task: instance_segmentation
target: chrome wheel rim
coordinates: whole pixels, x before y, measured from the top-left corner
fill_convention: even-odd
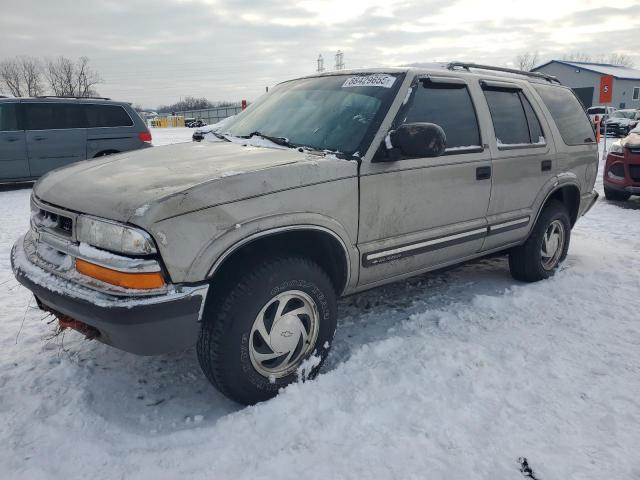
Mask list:
[[[542,265],[545,270],[551,270],[556,266],[562,254],[564,248],[565,230],[563,223],[559,220],[554,220],[547,228],[544,234],[541,249]]]
[[[315,346],[318,334],[319,320],[319,314],[316,304],[310,296],[304,292],[296,290],[291,290],[279,294],[270,299],[259,312],[252,326],[249,341],[249,350],[251,363],[257,372],[268,378],[281,378],[296,370],[299,364]]]

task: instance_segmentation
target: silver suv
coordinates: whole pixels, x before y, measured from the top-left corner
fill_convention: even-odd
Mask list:
[[[56,314],[62,327],[71,327],[112,346],[140,354],[158,354],[196,345],[200,364],[208,379],[227,396],[247,405],[267,399],[303,373],[314,376],[328,353],[336,328],[336,298],[496,252],[508,253],[511,272],[518,281],[533,282],[552,276],[567,254],[572,226],[596,201],[594,186],[598,160],[592,124],[573,92],[548,76],[459,63],[441,67],[343,71],[282,82],[223,127],[206,135],[215,141],[175,145],[130,153],[66,167],[42,178],[33,189],[31,229],[13,246],[12,263],[16,278],[35,294],[39,307]]]
[[[77,161],[151,146],[151,135],[144,122],[129,104],[101,98],[83,98],[40,97],[36,98],[0,98],[0,182],[15,182],[33,180],[51,170]]]

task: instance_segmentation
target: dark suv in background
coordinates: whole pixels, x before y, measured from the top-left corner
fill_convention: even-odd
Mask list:
[[[77,161],[151,146],[151,135],[145,123],[128,103],[95,98],[81,99],[74,98],[43,97],[39,98],[0,98],[0,182],[11,182],[33,180],[51,170]]]

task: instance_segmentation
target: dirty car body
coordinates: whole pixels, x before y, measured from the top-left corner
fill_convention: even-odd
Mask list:
[[[287,253],[308,257],[328,275],[337,295],[345,295],[492,253],[518,248],[526,243],[550,202],[565,206],[571,225],[594,204],[597,155],[589,119],[581,110],[589,132],[567,142],[554,118],[563,112],[548,105],[558,90],[568,90],[547,79],[467,69],[432,67],[350,71],[308,77],[280,84],[228,123],[216,140],[151,149],[75,164],[44,176],[33,189],[31,228],[15,245],[11,257],[16,278],[33,291],[41,307],[96,328],[99,340],[134,353],[157,354],[195,345],[214,292],[225,290],[243,263],[232,263],[253,244],[252,263],[260,253],[280,258]],[[500,108],[513,100],[524,106],[530,126],[537,117],[537,128],[524,126],[526,141],[498,137]],[[427,105],[455,101],[468,108],[465,119],[475,125],[472,136],[458,128],[447,117],[414,106],[427,94]],[[417,142],[425,131],[444,141],[441,152],[404,149],[392,142]],[[258,398],[236,394],[231,397],[250,403]],[[251,357],[256,371],[270,372]],[[297,294],[305,305],[312,294]],[[291,334],[291,328],[282,330],[282,342]],[[302,332],[304,339],[324,333]]]

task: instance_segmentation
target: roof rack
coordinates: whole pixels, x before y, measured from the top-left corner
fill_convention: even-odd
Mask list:
[[[40,95],[42,96],[37,96],[34,98],[52,98],[73,99],[83,99],[104,100],[111,100],[111,98],[94,96],[70,96],[50,95]]]
[[[460,68],[470,71],[471,68],[502,72],[527,76],[542,79],[551,82],[555,82],[559,84],[561,83],[556,77],[538,72],[531,72],[509,68],[484,65],[464,62],[451,62],[447,65],[447,69],[452,70]]]

